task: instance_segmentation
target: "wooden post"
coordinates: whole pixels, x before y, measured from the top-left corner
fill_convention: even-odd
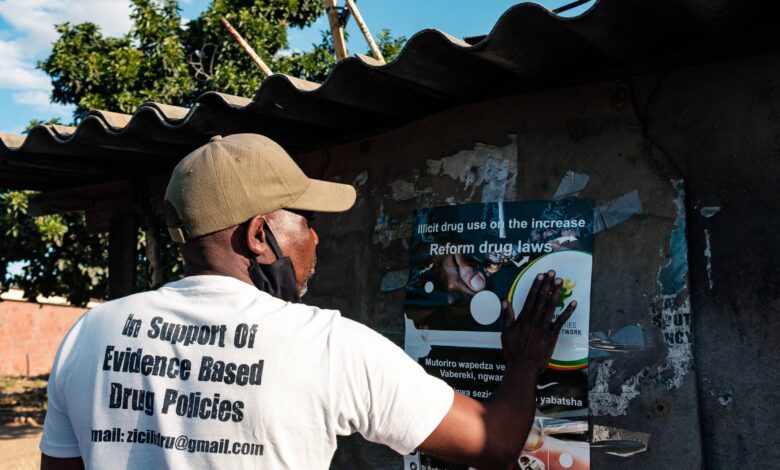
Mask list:
[[[337,4],[336,5],[337,0],[324,0],[332,34],[335,52],[337,61],[341,61],[348,56],[348,53],[344,36],[344,30],[339,20],[336,8]]]
[[[346,0],[346,4],[354,17],[356,22],[357,23],[367,42],[374,58],[384,64],[385,60],[373,38],[367,26],[358,9],[354,0]]]
[[[226,18],[222,16],[221,22],[228,32],[260,68],[266,76],[271,76],[273,73],[269,66],[265,63],[234,27],[230,24]]]
[[[132,294],[135,286],[136,254],[138,223],[136,215],[132,213],[117,213],[110,219],[109,226],[109,299],[114,299]]]

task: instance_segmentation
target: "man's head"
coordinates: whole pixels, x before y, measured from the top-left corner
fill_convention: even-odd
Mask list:
[[[315,248],[319,240],[308,222],[310,212],[337,212],[349,209],[355,201],[355,192],[352,186],[309,179],[283,149],[268,138],[254,134],[238,134],[226,137],[216,137],[184,158],[174,170],[165,195],[165,209],[170,233],[175,242],[182,243],[187,274],[214,273],[230,275],[249,282],[247,271],[253,260],[262,265],[271,265],[281,257],[289,257],[299,291],[303,291],[316,263]]]

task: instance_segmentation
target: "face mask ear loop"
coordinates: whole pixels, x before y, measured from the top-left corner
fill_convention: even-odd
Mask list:
[[[283,256],[278,244],[269,226],[266,221],[263,225],[263,229],[266,236],[266,239],[277,259],[281,259]]]

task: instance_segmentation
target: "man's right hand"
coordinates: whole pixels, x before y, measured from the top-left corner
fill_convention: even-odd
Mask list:
[[[515,367],[531,367],[540,375],[546,368],[557,342],[558,336],[562,327],[572,315],[576,307],[576,302],[571,302],[558,318],[553,321],[554,314],[559,305],[562,288],[562,280],[555,277],[555,271],[549,271],[546,275],[541,273],[536,276],[520,314],[515,319],[515,314],[511,304],[507,301],[503,302],[505,327],[501,337],[504,357],[508,368]]]

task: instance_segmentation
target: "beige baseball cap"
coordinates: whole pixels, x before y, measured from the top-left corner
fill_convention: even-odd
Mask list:
[[[357,199],[353,186],[308,178],[283,148],[267,137],[256,134],[237,134],[224,137],[215,136],[209,142],[187,155],[174,169],[165,194],[165,212],[170,235],[178,243],[243,223],[256,215],[264,215],[280,209],[327,212],[347,211]]]

